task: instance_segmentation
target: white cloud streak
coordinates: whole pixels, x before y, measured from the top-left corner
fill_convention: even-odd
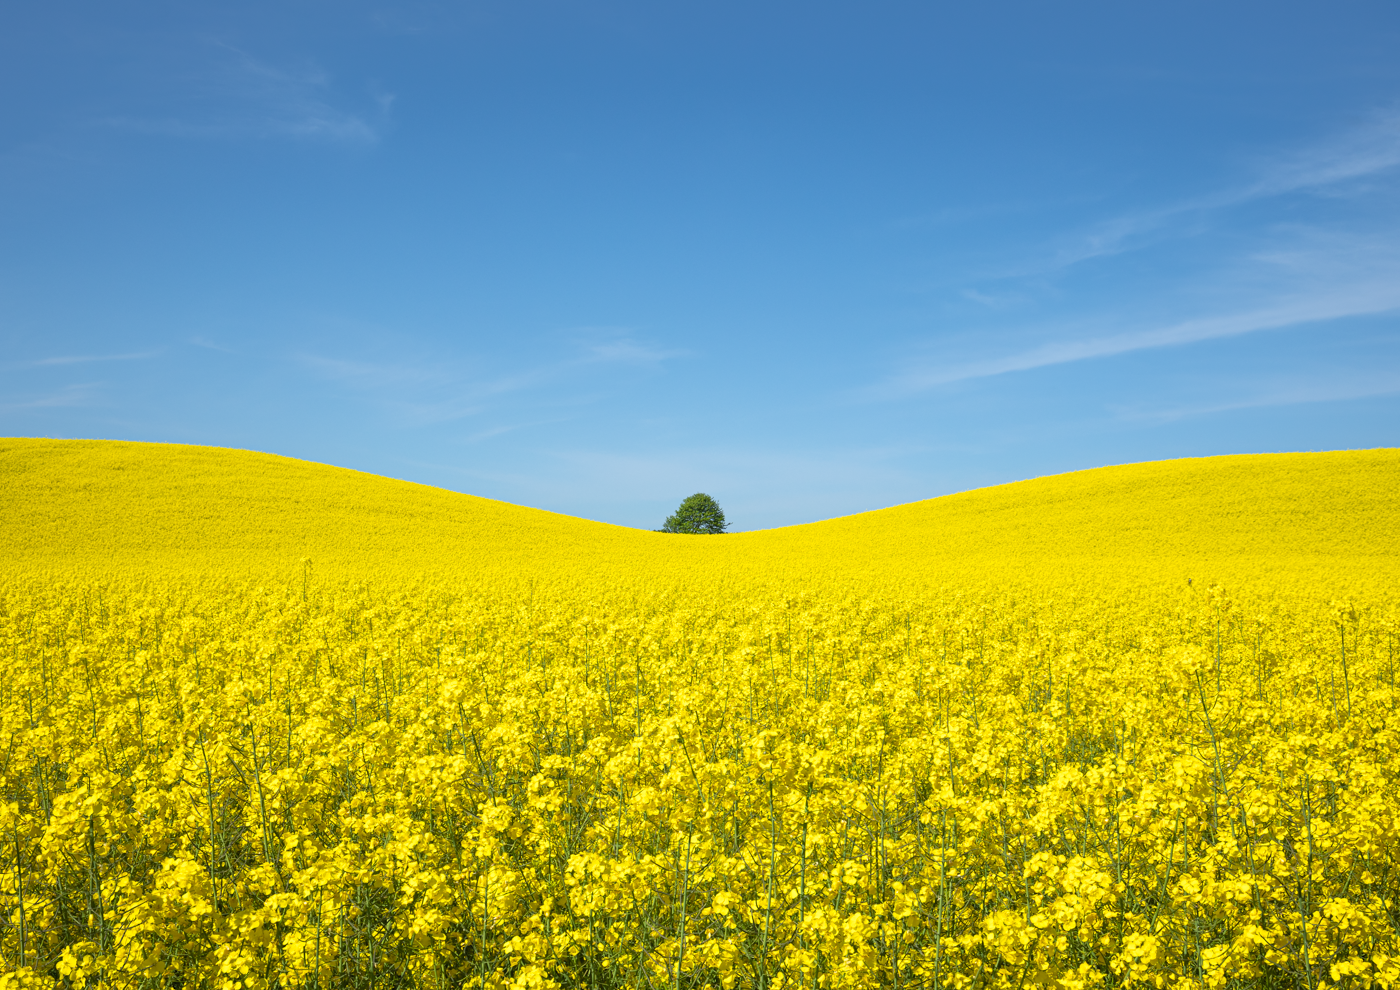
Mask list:
[[[143,361],[150,357],[155,357],[160,351],[144,350],[133,354],[65,354],[59,357],[42,357],[34,361],[23,361],[10,367],[33,368],[45,368],[68,364],[94,364],[100,361]]]
[[[389,93],[372,96],[373,112],[355,112],[335,105],[330,76],[314,66],[299,71],[275,67],[229,46],[219,46],[232,56],[193,86],[194,112],[159,115],[115,115],[102,121],[108,126],[129,131],[198,139],[232,140],[245,139],[288,139],[351,144],[377,143],[388,120],[393,98]]]
[[[3,367],[14,369],[51,367],[108,362],[143,360],[159,356],[159,350],[133,353],[102,355],[66,355],[9,363]]]
[[[187,339],[190,344],[199,348],[227,354],[236,354],[237,352],[231,348],[216,343],[202,336],[194,336]]]
[[[1225,315],[1197,318],[1165,326],[1081,339],[1053,342],[1002,357],[916,370],[900,375],[871,391],[882,398],[894,398],[920,392],[940,385],[1157,348],[1177,346],[1269,330],[1278,330],[1310,323],[1381,313],[1400,308],[1400,271],[1393,279],[1310,296],[1293,297],[1270,306]]]
[[[689,352],[657,348],[623,335],[607,339],[580,342],[573,356],[491,377],[473,377],[455,362],[382,363],[303,354],[296,359],[322,376],[374,395],[412,425],[424,426],[464,419],[483,414],[491,408],[493,401],[514,394],[555,387],[607,367],[653,367],[665,361],[685,356]],[[478,440],[496,434],[490,429],[474,435]],[[554,401],[573,401],[557,394]]]
[[[1390,109],[1373,115],[1367,122],[1345,133],[1335,140],[1283,159],[1266,169],[1263,179],[1241,192],[1240,199],[1250,199],[1330,186],[1373,175],[1400,166],[1400,110]]]
[[[657,364],[669,359],[688,356],[689,352],[680,350],[659,349],[624,338],[621,339],[588,345],[586,349],[586,356],[577,363],[623,364],[635,364],[640,365]]]
[[[1359,380],[1297,383],[1280,387],[1257,394],[1220,402],[1159,409],[1138,409],[1120,408],[1115,411],[1122,419],[1163,423],[1201,416],[1251,409],[1358,400],[1400,394],[1400,374],[1363,375]]]
[[[1263,199],[1297,193],[1316,191],[1381,174],[1400,165],[1400,111],[1390,110],[1373,114],[1368,120],[1331,141],[1263,165],[1256,181],[1151,210],[1121,215],[1104,222],[1052,253],[1049,259],[1015,274],[1043,274],[1075,266],[1086,261],[1129,252],[1175,225],[1197,221],[1210,214]]]
[[[59,390],[35,399],[0,404],[0,409],[15,411],[69,408],[91,405],[98,387],[96,384],[87,383],[69,385]]]
[[[1314,242],[1301,249],[1268,249],[1242,260],[1255,276],[1267,274],[1274,290],[1251,290],[1255,304],[1239,303],[1233,312],[1201,316],[1164,325],[1055,341],[994,357],[946,362],[914,361],[913,366],[857,393],[863,399],[897,399],[952,383],[1077,362],[1352,317],[1372,315],[1400,309],[1400,254],[1393,238],[1324,237],[1310,231]],[[1263,169],[1257,182],[1155,210],[1114,218],[1046,262],[1015,274],[1041,275],[1085,261],[1135,250],[1169,233],[1174,224],[1255,201],[1295,193],[1322,190],[1381,175],[1400,166],[1400,110],[1382,112],[1331,142],[1279,160]],[[996,298],[968,289],[963,296],[987,305]]]

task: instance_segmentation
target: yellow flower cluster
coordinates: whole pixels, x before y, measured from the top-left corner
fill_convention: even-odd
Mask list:
[[[247,463],[252,454],[4,442],[6,572],[0,594],[0,987],[878,987],[1392,987],[1400,984],[1400,796],[1396,664],[1394,457],[1388,452],[1255,462],[1252,476],[1279,482],[1254,519],[1143,520],[1141,506],[1169,466],[1115,469],[1097,496],[1083,475],[957,497],[960,515],[934,503],[764,534],[706,538],[638,533],[392,483],[327,509],[326,488],[277,475],[240,487],[198,463]],[[99,476],[81,497],[64,493],[51,460],[66,451],[95,474],[109,455],[146,479],[123,487]],[[1358,511],[1305,513],[1288,495],[1295,474],[1330,498],[1325,475],[1357,490]],[[1027,551],[1011,538],[1035,515],[1085,521]],[[322,547],[326,559],[287,561],[261,534],[300,526],[297,548]],[[1183,485],[1152,497],[1189,503],[1210,462],[1182,462]],[[1214,528],[1226,550],[1172,549],[1173,532]],[[403,489],[456,508],[436,522]],[[1136,538],[1157,548],[1132,567],[1122,547]],[[296,467],[347,488],[361,475]],[[980,524],[993,548],[979,559],[969,535]],[[85,518],[104,536],[85,545],[75,533]],[[436,525],[440,546],[410,542]],[[33,547],[54,547],[46,574]],[[182,516],[167,495],[184,487]]]

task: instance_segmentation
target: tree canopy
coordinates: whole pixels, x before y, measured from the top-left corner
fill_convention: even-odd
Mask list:
[[[683,500],[676,512],[668,517],[659,531],[671,533],[704,534],[719,534],[725,532],[727,525],[723,511],[712,497],[703,493],[697,493]]]

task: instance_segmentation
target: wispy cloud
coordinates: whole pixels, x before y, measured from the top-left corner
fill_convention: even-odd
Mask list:
[[[519,423],[499,426],[479,431],[462,438],[462,442],[469,444],[478,443],[516,431],[530,424]]]
[[[422,385],[446,381],[450,376],[441,365],[426,363],[386,362],[356,360],[313,354],[299,354],[296,358],[299,362],[318,373],[322,377],[364,388],[375,389]]]
[[[566,391],[565,384],[590,381],[606,368],[651,368],[665,361],[687,355],[685,351],[660,348],[619,333],[603,337],[587,334],[554,360],[485,376],[460,359],[378,362],[310,354],[299,355],[297,360],[320,376],[373,395],[377,401],[414,426],[427,426],[481,415],[507,396],[550,389],[550,404],[580,400],[576,389]],[[488,429],[474,436],[481,440],[495,433]]]
[[[1168,347],[1400,310],[1400,238],[1392,232],[1362,235],[1353,230],[1276,225],[1251,229],[1252,248],[1221,261],[1210,275],[1195,275],[1188,290],[1197,297],[1214,296],[1216,311],[1154,325],[1132,324],[1098,332],[1053,325],[1023,329],[1051,339],[1034,346],[1008,347],[1001,353],[933,359],[925,356],[906,359],[902,370],[855,394],[862,399],[896,399],[952,383]],[[1194,235],[1235,207],[1293,193],[1342,190],[1357,180],[1391,181],[1389,174],[1400,166],[1400,111],[1386,110],[1333,140],[1258,166],[1255,181],[1187,201],[1116,217],[1073,239],[1039,263],[999,276],[1002,290],[1013,277],[1041,276],[1089,260],[1137,250],[1166,240]],[[962,297],[991,308],[1001,296],[966,287]]]
[[[200,348],[228,354],[238,353],[231,348],[219,344],[205,337],[196,335],[188,338],[188,343]]]
[[[14,402],[0,403],[0,408],[12,411],[34,410],[78,407],[92,405],[98,386],[94,383],[68,385],[51,393],[32,399]]]
[[[1052,342],[1004,356],[966,362],[922,367],[896,376],[880,386],[864,391],[865,397],[896,398],[946,384],[1151,349],[1176,346],[1311,323],[1386,312],[1400,308],[1400,270],[1391,279],[1285,299],[1268,306],[1228,314],[1186,320],[1163,326],[1097,336]]]
[[[969,288],[963,290],[961,294],[966,299],[991,309],[998,309],[1003,308],[1011,302],[1013,298],[990,294]]]
[[[382,406],[393,411],[401,420],[415,426],[426,426],[469,418],[485,412],[491,400],[543,386],[560,377],[560,365],[548,365],[492,376],[473,375],[455,362],[384,363],[350,360],[313,355],[301,355],[300,361],[323,377],[370,395]]]
[[[1378,175],[1400,166],[1400,110],[1389,109],[1372,114],[1367,120],[1325,142],[1257,164],[1255,180],[1147,210],[1126,213],[1104,220],[1069,238],[1038,261],[1003,274],[1009,276],[1046,274],[1096,259],[1126,252],[1155,243],[1159,237],[1189,231],[1209,222],[1210,215],[1271,197],[1318,191]]]
[[[561,417],[557,416],[503,424],[480,430],[459,438],[460,443],[469,445],[476,444],[521,430],[539,426],[555,425],[567,421],[567,417]]]
[[[313,65],[296,68],[278,67],[232,47],[220,45],[224,58],[213,61],[211,69],[203,76],[187,83],[186,108],[179,112],[112,115],[102,121],[108,126],[137,132],[203,139],[260,139],[277,138],[364,144],[377,142],[388,122],[394,96],[386,93],[369,93],[366,108],[346,109],[344,98],[335,93],[330,75]]]
[[[160,354],[158,350],[132,353],[97,355],[65,355],[8,363],[2,366],[13,369],[52,367],[107,362],[142,360],[156,357]]]
[[[1223,401],[1159,408],[1119,407],[1112,410],[1120,419],[1163,423],[1196,417],[1251,409],[1358,400],[1400,394],[1400,373],[1383,373],[1378,375],[1365,374],[1351,379],[1283,384],[1250,395]]]
[[[1239,200],[1263,197],[1330,186],[1374,175],[1400,166],[1400,109],[1390,108],[1373,114],[1365,122],[1330,141],[1279,159],[1264,167],[1262,179],[1238,193]]]
[[[669,359],[689,356],[689,352],[682,350],[657,348],[625,337],[598,342],[586,345],[584,363],[607,363],[653,365]]]

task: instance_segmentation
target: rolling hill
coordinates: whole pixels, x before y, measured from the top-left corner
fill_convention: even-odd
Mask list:
[[[355,471],[267,454],[221,448],[108,441],[0,439],[0,556],[9,572],[92,570],[282,573],[309,557],[320,573],[357,577],[385,573],[531,573],[538,569],[716,576],[761,567],[769,576],[842,575],[882,581],[1045,580],[1069,571],[1110,580],[1285,578],[1327,572],[1361,583],[1395,580],[1400,536],[1400,449],[1210,457],[1107,467],[1024,481],[803,525],[703,539],[629,529]]]

